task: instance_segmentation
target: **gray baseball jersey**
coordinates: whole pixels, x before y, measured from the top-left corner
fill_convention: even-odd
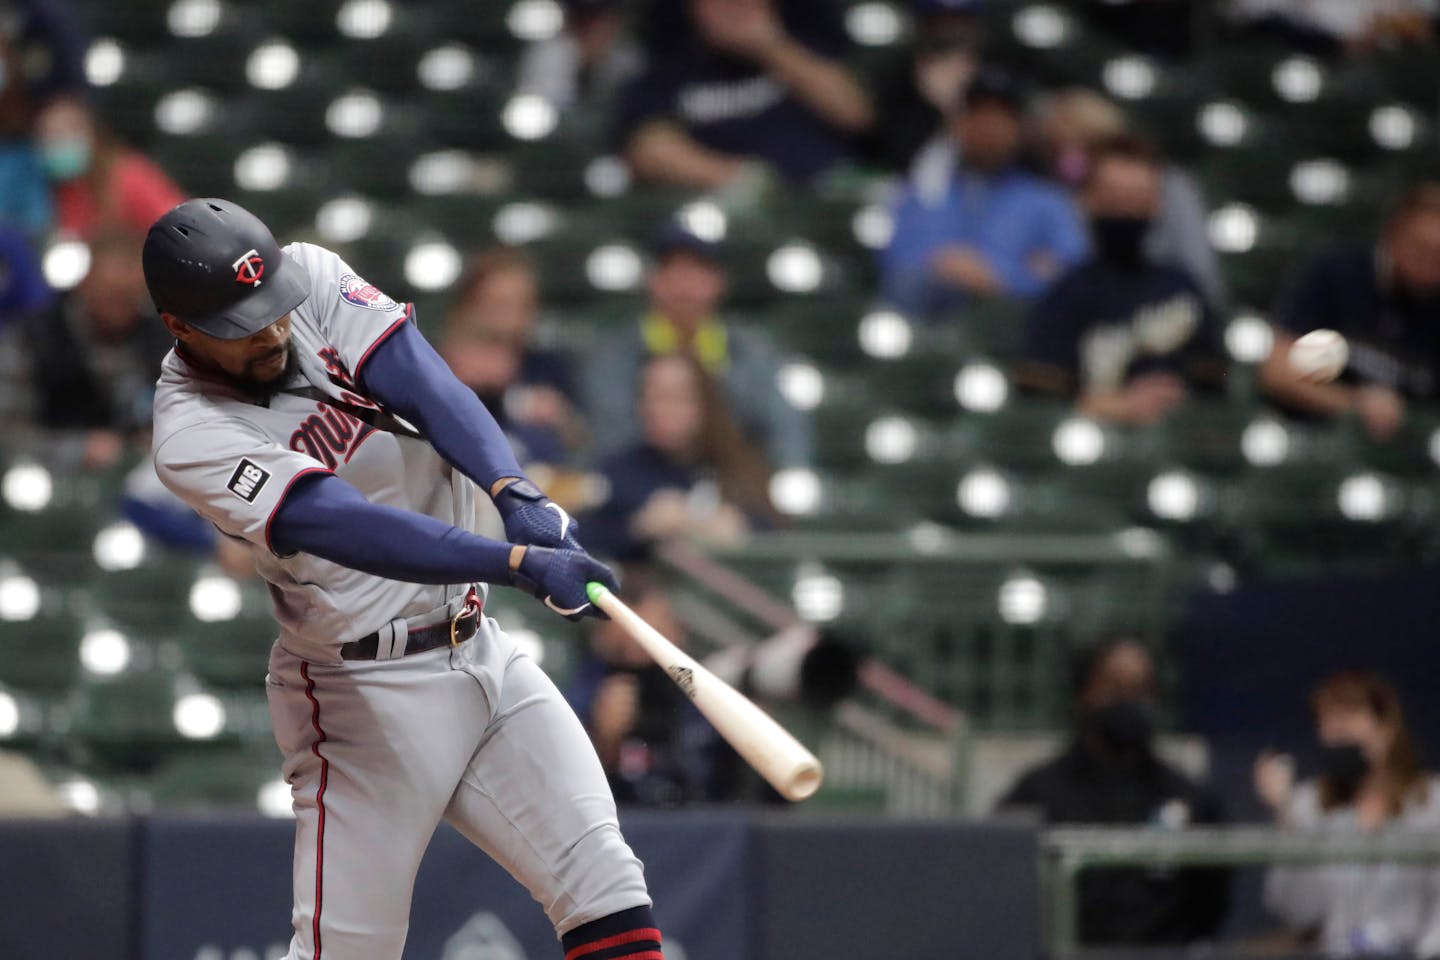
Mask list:
[[[153,444],[157,472],[166,486],[229,537],[247,542],[255,555],[258,573],[270,583],[283,645],[299,656],[324,662],[338,659],[338,645],[372,633],[398,618],[413,618],[435,610],[469,590],[469,584],[423,585],[393,581],[346,568],[306,553],[281,556],[269,541],[270,523],[287,490],[299,477],[316,472],[333,472],[376,503],[425,514],[463,529],[474,530],[475,484],[443,460],[425,440],[372,427],[349,410],[375,407],[354,386],[370,353],[392,332],[412,318],[412,307],[394,301],[361,278],[334,252],[314,245],[296,242],[282,249],[309,271],[311,296],[291,313],[292,343],[299,372],[266,405],[190,364],[173,349],[164,361],[155,399]]]
[[[417,585],[371,576],[304,553],[279,556],[268,538],[273,515],[296,478],[319,471],[335,473],[374,502],[423,514],[464,529],[473,528],[475,486],[419,438],[369,425],[371,403],[354,389],[369,355],[412,314],[357,276],[336,254],[315,245],[293,244],[283,249],[311,275],[311,296],[291,313],[291,337],[299,372],[264,404],[171,354],[165,360],[155,402],[155,461],[161,481],[228,536],[248,542],[271,589],[281,635],[271,654],[265,688],[296,816],[293,935],[286,960],[398,960],[404,947],[415,871],[437,823],[443,818],[508,870],[544,908],[559,936],[582,925],[650,902],[640,863],[622,837],[604,773],[579,721],[548,677],[489,616],[467,643],[405,654],[406,619],[429,623],[457,612],[471,584]],[[387,657],[346,662],[336,648],[389,625]]]

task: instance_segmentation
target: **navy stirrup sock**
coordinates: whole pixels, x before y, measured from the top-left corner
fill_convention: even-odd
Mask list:
[[[650,906],[638,906],[579,926],[561,938],[566,960],[663,960],[661,949],[661,934],[655,923]]]

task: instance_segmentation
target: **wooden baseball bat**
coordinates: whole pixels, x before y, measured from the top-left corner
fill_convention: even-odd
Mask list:
[[[813,795],[823,781],[823,768],[818,759],[764,711],[673,644],[599,582],[587,583],[588,597],[628,633],[694,703],[722,737],[781,795],[791,801],[801,801]]]

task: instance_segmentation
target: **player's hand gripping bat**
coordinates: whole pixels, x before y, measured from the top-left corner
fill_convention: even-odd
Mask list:
[[[819,760],[763,710],[683,652],[625,604],[601,583],[591,582],[586,586],[589,599],[627,632],[695,704],[722,737],[781,795],[792,802],[806,799],[818,790],[824,774]]]

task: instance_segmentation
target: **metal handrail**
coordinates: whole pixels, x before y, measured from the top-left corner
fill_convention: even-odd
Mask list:
[[[1041,885],[1045,896],[1050,958],[1073,955],[1078,947],[1077,876],[1084,869],[1119,866],[1188,867],[1270,864],[1306,865],[1351,862],[1440,863],[1440,833],[1411,831],[1386,831],[1372,834],[1292,832],[1270,827],[1238,826],[1171,830],[1152,828],[1070,827],[1046,829],[1040,840]]]
[[[1152,562],[1169,557],[1171,549],[1163,538],[1139,527],[1107,534],[1061,534],[960,532],[928,527],[926,535],[825,531],[791,531],[753,534],[741,547],[709,547],[708,554],[722,561],[732,556],[753,560],[785,560],[822,559],[833,562],[910,563],[980,563],[1083,564],[1088,566],[1127,565]]]

